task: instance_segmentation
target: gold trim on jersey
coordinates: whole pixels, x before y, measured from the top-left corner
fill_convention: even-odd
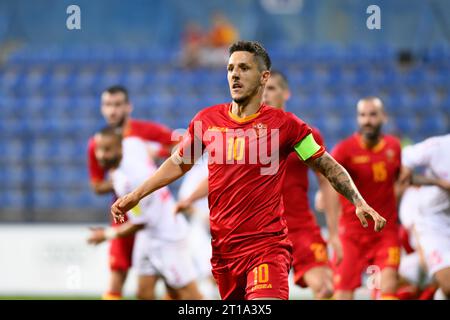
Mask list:
[[[228,130],[228,128],[226,127],[210,126],[208,127],[208,131],[217,132],[227,132]]]
[[[241,123],[249,121],[254,119],[259,116],[260,112],[258,112],[254,114],[248,116],[242,117],[242,118],[234,114],[230,111],[228,111],[229,116],[234,120]]]
[[[352,163],[357,164],[361,164],[368,163],[370,161],[370,157],[367,155],[359,155],[361,156],[356,156],[352,157]]]

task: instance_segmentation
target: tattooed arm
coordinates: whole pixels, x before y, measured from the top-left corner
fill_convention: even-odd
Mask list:
[[[371,216],[375,223],[374,227],[375,231],[380,231],[386,223],[386,220],[373,209],[369,206],[359,192],[348,172],[329,154],[326,152],[321,156],[314,159],[309,159],[305,161],[308,166],[312,168],[312,169],[321,173],[327,178],[335,190],[341,194],[356,206],[356,214],[364,228],[368,226],[366,216]]]

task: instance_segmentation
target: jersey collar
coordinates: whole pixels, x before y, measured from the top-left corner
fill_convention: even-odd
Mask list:
[[[245,123],[252,120],[256,118],[260,115],[262,107],[265,105],[261,103],[260,107],[256,113],[252,114],[242,118],[235,115],[231,112],[232,103],[230,103],[227,107],[228,116],[234,121],[240,123]]]

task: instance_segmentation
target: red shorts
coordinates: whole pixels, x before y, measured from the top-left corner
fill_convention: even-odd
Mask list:
[[[385,230],[378,233],[363,233],[343,234],[339,236],[342,244],[343,256],[341,263],[334,268],[334,278],[335,290],[345,290],[352,291],[361,286],[362,273],[366,272],[369,276],[387,267],[398,269],[400,261],[400,242],[398,228],[391,230]]]
[[[128,237],[122,238],[115,238],[110,241],[109,260],[110,269],[113,271],[127,271],[131,267],[132,263],[132,255],[134,240],[134,235]]]
[[[115,271],[127,271],[132,265],[132,256],[134,241],[134,235],[128,237],[122,238],[117,238],[110,240],[109,260],[110,270]],[[111,218],[111,226],[115,227],[123,223],[117,223]],[[124,215],[125,221],[129,221],[127,215]]]
[[[306,288],[307,286],[303,278],[306,272],[315,267],[322,266],[329,266],[326,242],[324,240],[321,235],[320,228],[317,224],[310,227],[294,230],[289,232],[289,238],[293,244],[293,260],[294,280],[296,284]]]
[[[222,300],[251,300],[257,298],[275,298],[287,300],[289,296],[288,276],[292,261],[291,254],[291,246],[288,241],[286,246],[281,244],[259,251],[255,251],[247,255],[239,257],[226,259],[215,257],[211,258],[212,268],[212,273],[216,281]]]

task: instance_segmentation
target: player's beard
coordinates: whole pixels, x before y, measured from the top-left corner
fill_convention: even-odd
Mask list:
[[[119,154],[118,156],[108,159],[104,159],[100,161],[101,166],[106,169],[113,169],[118,167],[120,163],[121,159],[121,157]]]
[[[113,128],[121,129],[123,128],[125,124],[127,119],[127,115],[125,114],[117,121],[116,122],[108,121],[108,125]]]
[[[127,117],[125,114],[116,124],[115,126],[114,124],[114,127],[119,128],[123,128],[123,127],[125,124]]]
[[[366,140],[370,141],[374,141],[374,142],[378,140],[381,134],[382,125],[380,124],[376,126],[371,126],[372,130],[368,131],[363,128],[360,129],[360,132]]]
[[[259,87],[260,86],[256,86],[254,89],[249,92],[250,93],[239,98],[232,98],[235,103],[242,105],[247,105],[253,97],[254,96],[257,94]]]

